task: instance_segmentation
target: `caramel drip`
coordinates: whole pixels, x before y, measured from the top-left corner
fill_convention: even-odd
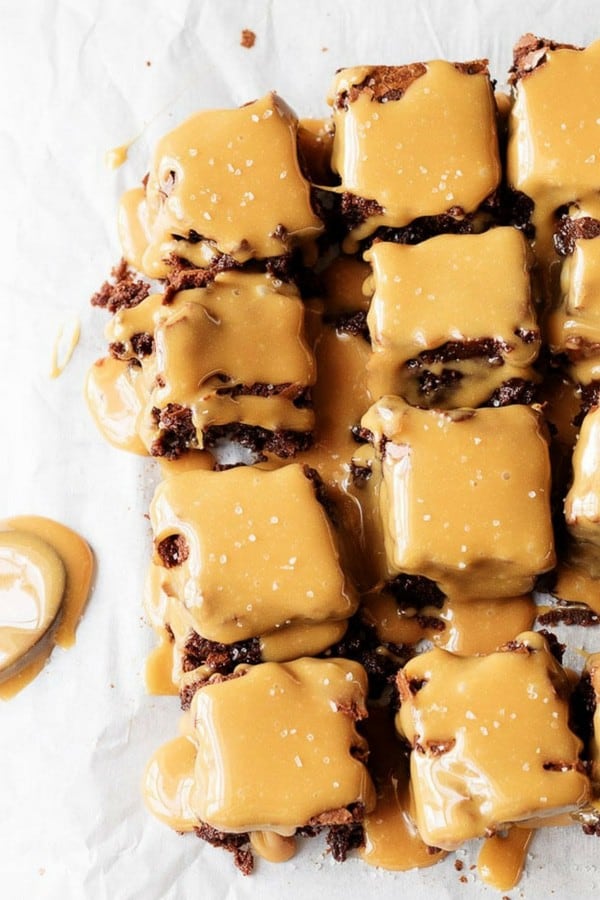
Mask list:
[[[272,831],[289,837],[295,829],[326,813],[328,823],[348,821],[347,805],[361,802],[368,813],[375,803],[374,789],[366,769],[357,757],[366,750],[366,742],[356,732],[355,719],[365,716],[366,674],[360,665],[348,660],[320,660],[305,658],[284,664],[266,663],[248,668],[243,676],[206,686],[197,691],[191,705],[198,751],[191,804],[199,819],[224,832]]]
[[[368,385],[373,398],[395,393],[420,406],[479,406],[508,378],[534,378],[530,367],[537,357],[540,341],[530,294],[527,245],[522,235],[513,228],[497,228],[478,235],[441,235],[415,246],[381,242],[375,244],[364,256],[372,263],[374,275],[370,282],[374,294],[367,318],[374,351],[368,365]],[[444,347],[446,342],[495,341],[497,349],[469,359],[419,363],[419,354]],[[462,376],[442,400],[437,392],[431,399],[423,393],[420,383],[424,370],[438,376],[448,369]],[[481,300],[483,283],[485,287],[485,303]]]
[[[574,560],[567,562],[561,562],[557,568],[556,580],[552,588],[552,594],[564,601],[572,603],[583,603],[600,615],[600,579],[592,577],[588,569],[578,566]],[[593,560],[597,554],[592,551],[591,556]]]
[[[388,397],[373,406],[361,422],[374,434],[377,447],[384,435],[387,439],[382,463],[383,473],[380,500],[389,572],[423,575],[438,582],[443,592],[481,599],[516,596],[531,591],[536,575],[554,567],[555,559],[549,502],[550,472],[548,448],[540,416],[534,409],[522,406],[449,412],[427,411],[411,408],[397,398]],[[432,473],[444,473],[443,479],[432,477]]]
[[[512,186],[530,196],[534,201],[533,222],[536,228],[535,250],[539,260],[547,268],[556,263],[557,258],[552,241],[556,212],[560,207],[597,192],[600,186],[600,132],[595,86],[600,78],[600,42],[596,41],[584,50],[560,49],[546,51],[544,62],[517,83],[515,100],[510,118],[507,160],[507,178]]]
[[[528,848],[534,833],[530,828],[513,827],[504,835],[495,835],[485,840],[479,854],[477,864],[477,872],[482,881],[497,890],[505,891],[513,888],[520,880]]]
[[[374,810],[365,816],[364,825],[365,844],[360,851],[361,858],[367,863],[387,870],[404,871],[414,868],[430,867],[444,858],[447,853],[428,847],[420,838],[410,812],[410,798],[408,765],[399,742],[395,739],[391,718],[387,709],[371,708],[365,733],[370,747],[369,768],[373,776],[376,788],[377,800]]]
[[[173,681],[173,643],[165,629],[161,629],[159,643],[148,655],[145,668],[145,679],[147,692],[152,695],[177,695],[180,687]]]
[[[333,114],[335,126],[332,167],[341,177],[340,189],[376,201],[383,209],[354,230],[352,237],[358,241],[380,226],[401,227],[421,216],[438,215],[455,208],[470,214],[498,186],[501,173],[497,142],[495,103],[488,74],[467,75],[445,61],[433,61],[426,64],[424,73],[410,84],[399,99],[376,102],[359,86],[371,77],[377,78],[376,69],[367,66],[343,69],[336,75],[331,92],[332,100],[349,92],[348,101],[342,106],[335,104]],[[355,249],[354,239],[346,249]]]
[[[361,311],[367,312],[369,305],[369,298],[364,292],[364,284],[371,273],[371,266],[362,260],[349,256],[340,255],[335,257],[321,274],[322,297],[327,314],[332,316],[343,313]]]
[[[585,804],[589,795],[589,782],[578,761],[582,743],[568,728],[570,680],[551,654],[542,635],[530,631],[517,636],[514,643],[489,656],[461,657],[436,648],[411,660],[397,676],[402,704],[395,725],[411,744],[411,780],[417,826],[423,840],[432,845],[452,850],[466,840],[501,830],[507,823],[520,822],[526,824],[572,812]]]
[[[194,770],[196,759],[196,746],[187,736],[179,736],[160,747],[154,754],[147,765],[143,781],[143,794],[147,807],[157,818],[178,832],[189,832],[199,825],[191,804],[194,781]]]
[[[155,151],[146,187],[144,207],[133,196],[121,206],[120,231],[125,255],[132,262],[141,260],[141,270],[152,278],[163,278],[169,274],[166,258],[173,253],[197,265],[209,265],[217,254],[227,254],[240,262],[284,254],[295,245],[317,237],[324,227],[311,208],[309,184],[301,174],[297,154],[297,119],[288,106],[273,92],[236,110],[202,111],[192,116],[160,140]],[[144,231],[148,237],[147,245],[141,253]]]
[[[519,633],[530,630],[533,626],[536,614],[536,606],[531,596],[526,595],[513,598],[461,601],[460,597],[447,598],[442,609],[437,614],[446,627],[442,630],[433,630],[431,637],[436,646],[456,653],[468,655],[491,653],[515,638]]]
[[[407,609],[399,606],[392,595],[385,592],[374,591],[365,595],[361,609],[364,621],[375,628],[378,638],[383,642],[398,645],[413,645],[425,638],[433,639],[442,641],[442,636],[438,634],[435,628],[428,620],[432,619],[439,620],[441,611],[435,607],[424,607],[418,611],[412,608]]]
[[[331,159],[333,139],[333,130],[329,119],[304,118],[299,121],[297,134],[298,146],[298,153],[304,164],[303,169],[309,180],[312,184],[326,185],[331,184],[333,176],[331,168]]]
[[[97,427],[105,439],[116,448],[147,456],[147,451],[139,436],[140,418],[147,396],[140,367],[132,365],[127,361],[106,357],[96,361],[88,373],[85,388],[85,395],[88,407]]]
[[[364,590],[368,590],[388,579],[388,569],[386,557],[384,525],[380,510],[382,501],[381,494],[382,478],[380,461],[376,459],[374,449],[369,445],[363,445],[355,450],[352,461],[359,470],[364,470],[371,473],[367,479],[357,479],[349,484],[348,493],[359,505],[361,518],[360,527],[355,534],[355,541],[358,540],[358,551],[355,555],[353,567],[358,585]]]
[[[283,625],[343,620],[355,611],[357,598],[342,572],[332,528],[300,466],[294,464],[274,471],[239,468],[223,472],[192,471],[173,476],[158,487],[150,509],[157,551],[156,564],[166,563],[160,556],[162,542],[181,538],[187,550],[176,563],[167,562],[173,595],[182,598],[200,634],[208,639],[227,643],[265,634]]]
[[[38,617],[27,630],[30,640],[21,643],[21,653],[14,654],[14,634],[11,625],[2,627],[2,647],[6,653],[5,639],[11,634],[11,642],[14,658],[0,686],[0,699],[9,699],[25,687],[42,669],[54,645],[68,648],[74,643],[76,629],[89,593],[93,571],[93,556],[87,543],[77,534],[62,524],[46,518],[34,516],[20,516],[0,521],[0,543],[6,550],[5,558],[10,570],[1,575],[1,583],[8,591],[14,582],[16,566],[22,568],[18,579],[19,589],[27,592],[30,602],[40,603]],[[50,591],[45,601],[44,590]]]
[[[561,272],[561,303],[546,319],[545,335],[551,349],[555,353],[567,352],[576,360],[581,354],[593,352],[597,353],[600,346],[600,303],[598,299],[600,292],[600,239],[577,240],[574,252],[564,261]]]
[[[128,152],[130,147],[130,143],[126,143],[112,148],[105,153],[105,162],[108,168],[112,170],[115,170],[121,167],[128,159]]]
[[[252,848],[256,854],[270,862],[279,863],[287,861],[295,855],[296,851],[296,840],[294,836],[283,836],[271,831],[258,831],[250,833],[250,841]]]
[[[50,377],[54,379],[60,376],[67,366],[80,339],[80,325],[78,320],[74,320],[70,323],[61,325],[58,332],[53,348],[50,373]]]

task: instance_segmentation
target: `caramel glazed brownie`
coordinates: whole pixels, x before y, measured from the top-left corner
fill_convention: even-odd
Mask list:
[[[517,883],[532,834],[541,825],[580,824],[587,834],[600,834],[599,653],[589,655],[580,677],[564,669],[556,624],[598,626],[600,563],[600,329],[600,102],[600,41],[583,50],[526,34],[515,47],[509,95],[494,94],[486,60],[342,68],[332,82],[328,120],[300,120],[274,92],[239,109],[198,112],[160,140],[141,186],[125,193],[118,212],[123,259],[91,302],[113,314],[107,328],[109,354],[91,367],[85,392],[102,435],[117,447],[159,458],[163,475],[150,509],[155,547],[145,589],[145,611],[159,641],[146,667],[149,691],[179,695],[183,711],[180,735],[159,748],[148,764],[143,786],[147,805],[168,826],[229,850],[243,873],[252,871],[254,853],[275,862],[294,856],[296,839],[327,830],[328,848],[337,861],[356,851],[366,864],[394,870],[431,866],[471,838],[482,838],[478,875],[501,891]],[[536,607],[534,593],[542,585],[551,591],[551,606]]]

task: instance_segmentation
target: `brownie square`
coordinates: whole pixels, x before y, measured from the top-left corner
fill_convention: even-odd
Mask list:
[[[481,405],[504,383],[513,378],[532,379],[531,366],[539,352],[540,336],[532,303],[529,274],[529,250],[521,233],[512,228],[497,228],[478,235],[441,235],[414,246],[382,242],[375,243],[365,255],[373,267],[371,286],[374,292],[367,320],[374,352],[369,362],[369,388],[374,399],[389,394],[400,395],[413,405],[442,408]]]
[[[451,851],[470,838],[488,836],[516,822],[524,824],[578,810],[587,800],[591,788],[579,756],[583,743],[569,729],[570,680],[539,633],[525,632],[497,652],[484,656],[463,657],[437,648],[414,658],[399,672],[397,680],[401,703],[395,726],[411,745],[411,779],[417,828],[422,838],[429,844]]]
[[[458,64],[438,60],[404,66],[362,66],[339,70],[331,89],[335,130],[331,163],[341,180],[339,190],[353,202],[347,202],[352,240],[361,240],[381,226],[402,227],[419,217],[449,214],[457,219],[473,212],[498,186],[501,172],[497,141],[495,104],[486,60]]]
[[[267,830],[290,836],[298,827],[353,821],[347,808],[356,805],[372,810],[375,800],[374,788],[364,763],[367,751],[366,742],[356,731],[356,722],[365,717],[366,675],[360,664],[343,659],[321,660],[305,658],[287,663],[266,663],[250,668],[242,676],[201,687],[192,702],[193,736],[198,748],[191,804],[199,819],[224,832]]]
[[[495,409],[459,409],[447,412],[412,408],[398,398],[386,397],[372,407],[361,422],[370,431],[382,458],[383,479],[380,496],[380,509],[385,536],[388,571],[391,578],[399,573],[424,576],[437,582],[444,593],[483,599],[516,596],[530,592],[538,574],[552,569],[556,561],[550,511],[550,463],[545,429],[539,411],[518,405]]]
[[[335,533],[302,467],[293,464],[271,472],[243,466],[222,472],[192,471],[173,476],[158,486],[150,509],[154,535],[155,563],[168,571],[168,591],[191,619],[190,628],[207,640],[229,644],[255,638],[292,625],[318,626],[330,622],[343,622],[356,610],[357,600],[354,589],[342,572]]]
[[[309,445],[314,421],[308,389],[316,378],[313,355],[305,340],[305,309],[296,288],[266,274],[226,272],[202,288],[178,292],[170,303],[164,303],[160,295],[151,295],[135,308],[119,310],[106,329],[113,353],[121,358],[135,358],[143,366],[148,393],[141,436],[152,455],[175,458],[189,449],[208,447],[228,435],[253,451],[267,449],[285,457]]]
[[[324,225],[311,206],[311,187],[302,174],[298,158],[297,138],[298,122],[294,113],[276,93],[270,93],[235,110],[211,110],[198,112],[163,137],[156,146],[145,188],[124,196],[119,214],[121,241],[126,259],[150,277],[163,278],[170,274],[169,257],[173,255],[201,268],[209,267],[222,256],[236,263],[279,256],[304,243],[312,241],[321,233]]]

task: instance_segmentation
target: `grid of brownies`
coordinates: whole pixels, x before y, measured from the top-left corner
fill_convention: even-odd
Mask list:
[[[183,733],[156,752],[145,775],[146,800],[159,819],[231,851],[243,872],[252,870],[253,852],[275,861],[293,856],[295,838],[326,830],[329,849],[339,861],[355,848],[368,863],[397,870],[430,865],[470,838],[510,832],[524,854],[531,827],[580,821],[588,833],[598,833],[600,657],[592,654],[579,681],[560,666],[563,647],[547,628],[559,623],[597,625],[600,604],[600,42],[582,50],[526,35],[515,47],[510,96],[494,94],[485,60],[344,68],[334,77],[329,121],[300,120],[275,93],[235,110],[199,112],[160,140],[143,184],[123,196],[118,217],[124,259],[92,301],[113,313],[107,331],[111,354],[92,366],[87,385],[88,404],[102,432],[115,445],[159,458],[164,472],[150,509],[155,543],[144,604],[160,643],[148,663],[149,688],[181,695]],[[531,596],[542,575],[555,600],[540,613]]]

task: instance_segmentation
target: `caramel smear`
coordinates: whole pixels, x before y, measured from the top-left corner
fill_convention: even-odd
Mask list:
[[[75,318],[70,322],[61,326],[57,335],[53,348],[50,373],[50,377],[54,379],[61,375],[67,366],[80,339],[80,322]]]
[[[146,660],[145,675],[146,687],[149,694],[154,695],[178,695],[178,686],[173,680],[173,643],[165,629],[161,629],[160,642],[151,652]]]
[[[130,143],[126,143],[119,146],[112,148],[105,153],[105,163],[107,167],[112,170],[115,170],[121,167],[128,159],[128,153],[131,145]]]
[[[572,603],[583,603],[595,612],[600,615],[600,579],[592,577],[588,570],[579,566],[574,561],[560,563],[558,567],[556,581],[552,588],[552,594],[562,600]]]
[[[510,890],[519,882],[525,862],[527,850],[534,834],[534,830],[525,828],[513,827],[504,835],[495,835],[485,840],[479,854],[477,864],[477,872],[481,880],[497,890],[503,891]]]
[[[294,836],[283,836],[271,831],[257,831],[250,834],[250,841],[252,848],[256,854],[270,862],[279,863],[287,861],[295,855],[296,851],[296,840]]]
[[[42,669],[55,643],[67,649],[75,642],[75,630],[88,597],[93,571],[93,556],[88,544],[77,534],[62,524],[42,517],[23,516],[0,521],[0,699],[9,699],[25,687]]]
[[[160,820],[178,832],[190,832],[199,824],[194,814],[190,801],[194,780],[194,769],[196,758],[196,746],[187,736],[179,736],[160,747],[154,754],[147,765],[143,780],[143,796],[149,810]]]

